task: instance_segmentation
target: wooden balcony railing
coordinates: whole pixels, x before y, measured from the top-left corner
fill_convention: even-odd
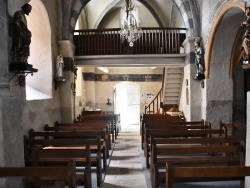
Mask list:
[[[120,28],[116,28],[114,29],[107,29],[99,30],[101,29],[83,30],[74,30],[74,44],[76,48],[75,54],[76,56],[87,55],[111,55],[134,54],[179,54],[181,45],[186,37],[186,28],[142,28],[142,34],[140,38],[134,43],[134,47],[129,47],[127,41],[122,42],[119,34]]]

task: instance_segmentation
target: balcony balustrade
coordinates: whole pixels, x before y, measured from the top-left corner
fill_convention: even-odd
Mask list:
[[[119,31],[120,31],[120,28],[113,29],[102,29],[80,30],[74,30],[74,44],[76,48],[75,55],[78,56],[101,55],[118,55],[141,54],[180,54],[180,49],[182,44],[186,37],[186,28],[142,28],[142,33],[140,38],[135,42],[133,47],[129,47],[129,45],[127,41],[122,42]]]

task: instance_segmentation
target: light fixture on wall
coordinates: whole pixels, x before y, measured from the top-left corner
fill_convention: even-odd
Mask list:
[[[121,24],[122,26],[120,32],[120,34],[122,41],[128,40],[126,41],[128,42],[130,47],[132,47],[134,46],[134,42],[140,37],[142,32],[140,28],[139,27],[138,21],[136,18],[136,14],[135,16],[136,9],[135,5],[132,4],[131,0],[125,0],[125,4],[122,9],[123,12],[124,10],[123,14],[126,14],[124,19],[123,19]]]

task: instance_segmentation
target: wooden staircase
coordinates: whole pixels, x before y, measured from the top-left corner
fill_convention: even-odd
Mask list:
[[[178,67],[174,68],[166,68],[164,69],[163,78],[163,82],[161,90],[158,93],[148,106],[145,107],[145,112],[143,113],[148,114],[163,113],[170,109],[174,105],[179,106],[179,102],[181,93],[183,78],[183,67]],[[160,108],[162,109],[160,112]]]
[[[165,75],[163,87],[163,104],[177,104],[179,107],[179,102],[181,93],[183,77],[183,70],[182,66],[181,68],[177,67],[179,68],[165,68]]]

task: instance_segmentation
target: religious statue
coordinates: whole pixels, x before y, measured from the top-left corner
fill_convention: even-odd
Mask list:
[[[243,62],[245,64],[249,64],[250,52],[249,46],[250,44],[249,42],[250,38],[250,7],[247,7],[246,5],[245,10],[246,20],[241,23],[241,27],[245,28],[245,32],[243,36],[243,40],[242,47],[244,49],[244,53]]]
[[[198,80],[206,79],[205,78],[205,77],[204,73],[205,69],[203,53],[200,43],[200,40],[196,38],[194,41],[195,47],[195,59],[196,73],[194,77],[193,78],[193,79]]]
[[[11,50],[12,62],[15,63],[28,63],[27,60],[30,54],[30,48],[31,38],[32,34],[31,33],[28,29],[27,25],[27,21],[25,15],[29,15],[32,9],[32,7],[31,5],[26,3],[21,8],[21,10],[15,12],[13,18],[13,30],[12,45]]]
[[[60,53],[57,57],[56,72],[56,78],[63,78],[64,76],[63,72],[64,64],[63,55],[61,54]]]

